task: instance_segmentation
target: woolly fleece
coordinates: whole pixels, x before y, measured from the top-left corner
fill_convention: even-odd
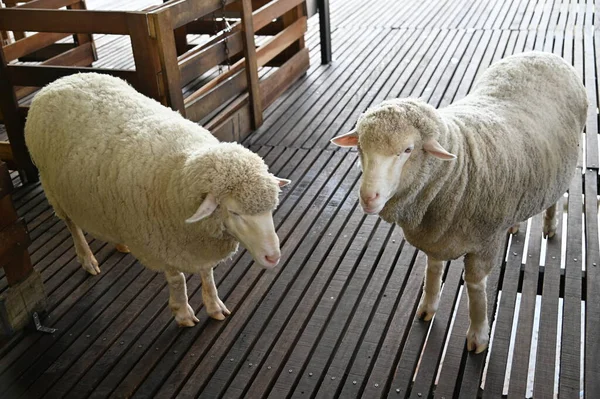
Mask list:
[[[242,205],[244,214],[255,214],[276,209],[280,186],[260,157],[237,143],[221,143],[205,129],[140,93],[118,78],[94,73],[87,73],[62,78],[46,86],[33,100],[25,127],[26,142],[32,157],[40,172],[40,178],[48,200],[60,218],[69,218],[85,231],[100,239],[113,243],[127,244],[134,255],[146,266],[158,270],[170,267],[194,274],[200,265],[213,265],[233,255],[238,246],[237,240],[224,230],[223,217],[225,210],[218,208],[212,215],[196,223],[186,225],[185,220],[193,215],[209,192],[220,201],[228,195]]]
[[[483,74],[467,97],[439,111],[422,101],[411,99],[394,99],[385,102],[363,114],[358,121],[359,150],[389,155],[402,153],[408,140],[414,140],[415,149],[403,167],[399,189],[379,214],[385,221],[399,223],[409,242],[437,260],[455,259],[467,253],[485,253],[488,247],[496,248],[509,227],[530,217],[553,205],[567,189],[576,169],[581,135],[585,123],[588,104],[585,89],[575,70],[560,57],[546,53],[532,52],[505,58],[493,65]],[[423,150],[422,143],[429,138],[435,138],[446,150],[458,156],[455,161],[441,161]]]

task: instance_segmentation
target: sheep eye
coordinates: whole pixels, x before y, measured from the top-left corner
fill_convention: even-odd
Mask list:
[[[413,149],[413,147],[409,147],[405,149],[404,153],[411,153]]]
[[[230,212],[231,214],[238,217],[241,215],[235,212],[231,211]]]

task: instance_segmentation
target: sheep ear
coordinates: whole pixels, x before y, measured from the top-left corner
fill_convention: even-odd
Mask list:
[[[199,221],[209,216],[214,212],[218,205],[218,202],[213,194],[209,193],[204,200],[197,210],[194,215],[193,215],[184,222],[189,223],[194,223]]]
[[[358,134],[355,129],[348,133],[338,136],[330,140],[331,142],[332,143],[338,146],[343,147],[356,147],[358,144]]]
[[[456,155],[450,153],[441,146],[438,141],[432,138],[424,142],[423,149],[432,155],[442,160],[451,160],[456,159]]]
[[[291,183],[291,180],[287,179],[286,179],[275,177],[276,181],[277,180],[279,187],[283,187]]]

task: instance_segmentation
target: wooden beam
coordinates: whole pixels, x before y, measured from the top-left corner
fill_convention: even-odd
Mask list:
[[[242,0],[242,38],[244,50],[245,66],[246,76],[248,84],[249,95],[252,117],[252,129],[254,130],[263,124],[262,105],[258,74],[258,64],[254,36],[254,32],[251,0]]]
[[[128,12],[120,11],[63,10],[15,9],[17,8],[2,8],[0,11],[0,30],[22,31],[68,33],[94,33],[117,34],[125,35],[129,33],[127,23]]]
[[[0,107],[10,143],[12,158],[18,166],[20,170],[25,172],[26,179],[35,182],[38,178],[37,170],[32,162],[25,144],[24,135],[24,121],[21,117],[17,100],[13,88],[14,82],[11,81],[9,69],[3,50],[0,46]]]
[[[55,43],[38,50],[34,51],[24,56],[19,57],[19,61],[24,62],[43,62],[48,60],[72,49],[78,46],[76,43]]]
[[[9,45],[4,47],[4,51],[7,62],[13,61],[31,53],[42,49],[58,41],[71,36],[70,34],[62,33],[38,33],[17,41]]]
[[[22,9],[57,9],[71,5],[79,2],[81,0],[35,0],[17,5],[13,8]]]
[[[27,86],[42,87],[51,82],[62,77],[78,73],[85,73],[92,72],[116,76],[125,80],[136,86],[138,85],[136,72],[131,70],[82,67],[54,66],[36,65],[9,65],[7,69],[11,80],[12,84],[18,86]]]
[[[199,18],[207,15],[219,9],[221,9],[223,4],[221,0],[202,0],[204,1],[173,0],[158,6],[156,9],[149,11],[153,14],[166,13],[170,16],[166,19],[169,20],[171,25],[170,28],[173,30],[189,23]],[[225,6],[237,0],[225,0]]]
[[[227,104],[231,99],[243,94],[247,87],[247,81],[244,73],[240,71],[227,81],[227,84],[224,84],[198,98],[194,101],[186,104],[186,114],[187,118],[193,121],[200,122],[218,110],[223,104]]]
[[[90,61],[88,65],[91,66],[93,62],[98,59],[93,37],[91,33],[79,33],[74,35],[74,39],[79,46],[90,44],[89,50],[91,54]],[[85,0],[81,0],[71,5],[67,6],[68,9],[73,10],[86,10]]]
[[[181,76],[178,63],[177,48],[173,29],[171,27],[171,19],[167,13],[153,14],[149,16],[153,22],[156,30],[161,68],[164,83],[169,106],[180,113],[181,115],[185,116],[185,108],[182,91]]]
[[[143,94],[154,99],[167,106],[167,100],[165,94],[165,86],[163,82],[163,78],[160,74],[161,68],[158,45],[154,26],[145,14],[131,14],[128,18],[128,27],[130,31],[130,36],[134,61],[139,84],[136,88]]]

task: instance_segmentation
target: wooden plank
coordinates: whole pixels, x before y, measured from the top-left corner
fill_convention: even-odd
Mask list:
[[[161,63],[162,81],[165,88],[165,94],[167,98],[167,104],[173,109],[179,112],[182,116],[186,117],[182,89],[180,71],[177,59],[177,52],[174,33],[170,25],[171,20],[171,16],[165,13],[155,15],[150,15],[156,29],[160,63]]]
[[[522,260],[524,250],[525,234],[527,223],[521,223],[520,234],[513,235],[501,287],[502,293],[498,307],[498,314],[495,323],[495,332],[491,339],[493,343],[490,350],[490,354],[484,389],[484,398],[490,398],[502,395],[509,351],[517,291],[519,283]]]
[[[179,62],[181,77],[181,81],[184,86],[196,78],[202,75],[217,65],[221,64],[228,59],[224,49],[223,40],[222,40],[207,47],[199,52],[195,52],[193,56],[186,57]],[[242,36],[240,32],[235,32],[226,38],[230,54],[237,54],[241,52],[243,48],[242,41]]]
[[[59,55],[76,47],[78,45],[75,43],[55,43],[41,49],[28,54],[28,55],[20,57],[20,61],[25,62],[43,62],[58,55]]]
[[[26,225],[22,218],[21,219],[13,223],[0,229],[0,259],[17,249],[25,250],[30,242]],[[3,218],[11,216],[5,212],[3,207],[2,211],[3,213]],[[10,284],[10,277],[9,282]]]
[[[80,46],[88,45],[87,47],[89,51],[88,62],[87,66],[91,66],[93,62],[97,60],[98,58],[92,34],[87,34],[77,33],[74,37],[76,43]],[[86,10],[85,0],[81,0],[69,6],[68,5],[67,9],[72,10]]]
[[[18,109],[18,103],[12,88],[13,81],[9,66],[1,47],[0,49],[0,110],[3,116],[3,120],[7,133],[11,147],[11,161],[13,161],[18,165],[19,169],[24,171],[26,176],[29,181],[37,181],[37,170],[33,164],[26,148],[24,137],[24,121],[20,116]],[[6,9],[0,9],[1,12]]]
[[[140,82],[137,88],[143,94],[155,99],[164,105],[167,103],[164,92],[164,84],[162,79],[159,75],[161,68],[157,38],[151,35],[150,21],[145,14],[130,14],[127,20],[136,72],[138,78]]]
[[[60,40],[70,36],[68,33],[37,33],[3,47],[7,61],[8,62],[12,61],[44,48]]]
[[[35,65],[9,65],[7,68],[12,84],[20,86],[32,86],[41,87],[59,78],[79,73],[93,72],[103,74],[107,74],[115,76],[125,80],[136,86],[138,82],[135,71],[127,70],[101,68],[85,67],[53,66]]]
[[[15,8],[20,9],[57,9],[75,4],[80,2],[80,0],[31,0],[33,1],[24,2],[13,7]]]
[[[155,9],[150,11],[150,13],[155,14],[169,13],[173,18],[169,18],[171,24],[170,29],[173,30],[193,21],[199,18],[207,15],[235,1],[236,0],[205,0],[200,2],[194,1],[178,0],[180,1],[170,1],[159,6]]]
[[[585,331],[584,376],[584,390],[586,398],[600,397],[600,364],[597,360],[600,353],[600,338],[597,333],[600,329],[600,271],[600,257],[598,223],[598,172],[593,169],[587,169],[585,175],[585,216],[586,272]]]
[[[419,368],[410,392],[412,397],[430,397],[433,392],[435,380],[449,328],[453,313],[454,307],[459,305],[457,302],[464,262],[452,262],[448,267],[447,275],[443,285],[440,300],[440,306],[432,322],[421,358],[419,365],[414,359],[415,364],[411,369],[412,373],[409,377],[409,383],[412,379],[414,374],[415,366]],[[408,393],[410,389],[406,385],[401,388],[396,384],[400,375],[400,365],[402,365],[402,358],[388,393],[388,398],[397,397],[399,390]],[[415,321],[415,323],[428,324],[421,321]],[[406,349],[410,348],[409,344]]]
[[[127,17],[128,13],[116,11],[67,10],[40,10],[36,9],[30,10],[20,9],[4,8],[0,10],[0,29],[7,30],[65,33],[94,33],[117,34],[125,35],[129,33],[127,25]]]
[[[581,212],[582,206],[582,170],[578,168],[569,189],[567,229],[567,245],[565,259],[565,274],[563,308],[559,386],[559,397],[569,397],[579,395],[580,391],[581,330],[582,270],[582,216]]]
[[[522,283],[520,306],[515,340],[513,354],[512,365],[510,369],[509,396],[513,397],[526,397],[532,340],[536,300],[538,289],[540,257],[541,253],[542,231],[542,215],[540,214],[531,219],[531,224],[527,256]],[[525,234],[524,230],[518,234]]]
[[[263,122],[263,113],[262,97],[260,91],[258,72],[258,63],[254,38],[254,31],[251,0],[242,0],[242,38],[244,53],[247,84],[252,117],[251,124],[252,129],[257,129]],[[227,50],[226,56],[230,52]]]
[[[219,110],[221,104],[226,104],[233,98],[243,93],[247,86],[247,80],[243,72],[238,72],[224,84],[223,84],[186,106],[186,115],[190,120],[197,121],[205,121],[208,116],[216,110]],[[213,127],[221,122],[211,120],[210,125]]]
[[[295,55],[270,76],[260,82],[260,87],[262,95],[262,102],[266,108],[273,103],[285,91],[304,73],[309,69],[309,55],[307,49],[303,49]]]
[[[297,39],[306,29],[306,18],[302,18],[284,31],[274,37],[258,49],[257,54],[257,63],[259,67],[263,66]],[[238,72],[244,68],[245,61],[242,59],[230,67],[228,71],[219,75],[203,86],[185,99],[185,104],[187,105],[193,102]]]

